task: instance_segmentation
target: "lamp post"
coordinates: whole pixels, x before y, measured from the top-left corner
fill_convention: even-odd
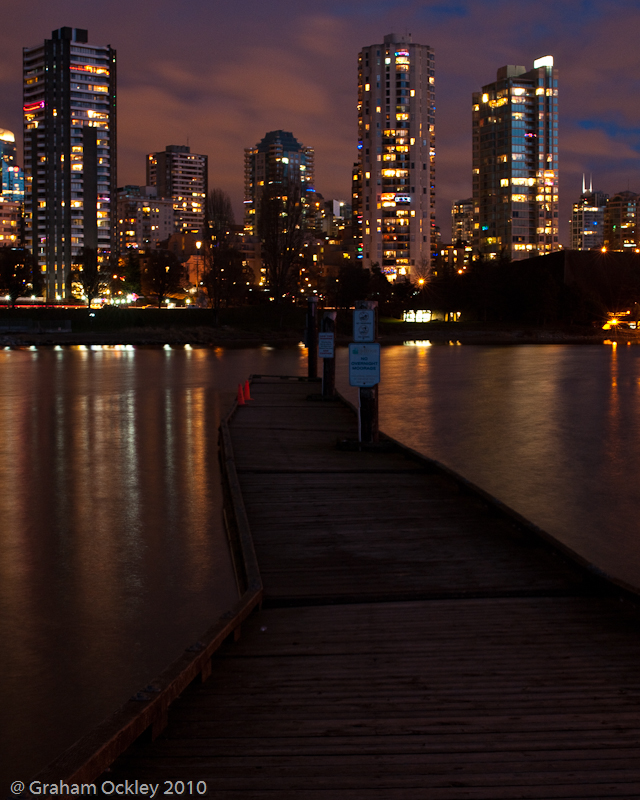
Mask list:
[[[202,241],[196,241],[197,254],[196,269],[196,296],[197,298],[200,283],[199,278],[200,255],[200,251],[202,246]]]

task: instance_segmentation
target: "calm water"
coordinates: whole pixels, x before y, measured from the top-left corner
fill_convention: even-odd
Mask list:
[[[148,682],[200,634],[233,600],[236,592],[221,522],[216,432],[221,415],[230,405],[238,383],[252,373],[305,374],[304,351],[139,348],[0,350],[0,787],[6,794],[7,780],[28,777]],[[424,344],[383,349],[380,417],[383,430],[457,470],[620,579],[640,587],[640,539],[637,520],[640,499],[640,348],[625,346],[453,346]],[[353,396],[346,384],[345,350],[339,350],[338,385]]]

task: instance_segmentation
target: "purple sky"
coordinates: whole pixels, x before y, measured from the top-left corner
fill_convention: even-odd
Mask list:
[[[145,182],[145,154],[172,144],[190,144],[193,151],[209,155],[210,185],[230,192],[239,218],[243,200],[243,148],[256,143],[270,129],[290,130],[303,143],[316,149],[316,188],[327,198],[349,199],[352,165],[356,157],[356,67],[359,48],[379,42],[388,32],[411,33],[414,41],[434,46],[436,56],[437,218],[446,242],[450,237],[450,201],[471,195],[471,92],[494,80],[498,66],[519,63],[530,69],[534,58],[551,53],[559,70],[561,239],[566,245],[571,205],[581,191],[582,172],[593,173],[594,187],[612,193],[628,188],[640,192],[640,46],[640,2],[628,0],[601,2],[562,0],[519,3],[502,0],[417,2],[390,0],[345,0],[311,4],[283,0],[226,2],[206,0],[140,2],[133,0],[59,0],[55,2],[4,0],[0,36],[0,125],[21,134],[21,47],[37,44],[61,26],[88,28],[90,43],[110,44],[118,50],[119,184]]]

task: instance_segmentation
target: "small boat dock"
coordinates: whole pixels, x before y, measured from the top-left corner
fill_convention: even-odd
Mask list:
[[[640,619],[632,596],[602,579],[516,515],[443,467],[384,437],[380,446],[362,452],[352,442],[356,428],[353,411],[345,402],[318,400],[319,384],[303,380],[263,377],[252,380],[250,401],[237,409],[221,432],[232,530],[241,591],[262,604],[237,627],[203,669],[204,682],[194,681],[170,707],[167,726],[154,741],[137,741],[99,780],[205,781],[209,798],[267,800],[437,800],[523,798],[640,798]],[[253,547],[259,572],[242,560]]]

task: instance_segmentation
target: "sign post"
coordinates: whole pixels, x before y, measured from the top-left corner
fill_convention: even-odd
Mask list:
[[[324,311],[323,318],[321,324],[321,331],[319,334],[319,346],[318,351],[319,357],[323,359],[322,395],[323,399],[329,399],[334,397],[335,393],[335,331],[336,311]]]
[[[361,444],[376,444],[379,439],[378,416],[378,385],[380,381],[380,345],[375,341],[377,337],[377,301],[357,301],[354,313],[354,327],[353,334],[354,342],[349,345],[349,365],[350,385],[359,387],[359,440]]]
[[[317,322],[317,310],[318,300],[317,296],[308,297],[308,303],[306,329],[306,342],[308,349],[308,378],[313,379],[317,378],[318,341]]]

